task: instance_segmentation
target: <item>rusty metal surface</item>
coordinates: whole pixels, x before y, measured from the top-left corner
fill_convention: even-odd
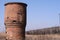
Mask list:
[[[10,3],[6,3],[5,6],[5,12],[4,23],[6,27],[6,39],[9,40],[24,40],[25,38],[25,33],[26,21],[26,6],[28,6],[24,3],[11,2]]]

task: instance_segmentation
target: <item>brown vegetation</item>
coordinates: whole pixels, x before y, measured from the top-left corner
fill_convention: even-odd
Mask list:
[[[26,34],[30,34],[29,35],[31,34],[32,35],[41,35],[52,34],[60,34],[60,27],[59,26],[57,27],[47,28],[35,30],[27,31]]]
[[[60,35],[56,34],[52,35],[53,34],[49,35],[26,35],[26,40],[60,40]]]
[[[33,31],[28,31],[28,32],[27,31],[25,36],[26,36],[26,39],[25,40],[60,40],[60,27],[46,28],[47,29],[33,30]],[[0,33],[0,40],[6,40],[6,34],[5,33]],[[50,33],[50,31],[52,31],[52,33]],[[43,32],[47,32],[47,33],[43,33]],[[38,31],[40,31],[39,33]],[[30,33],[28,34],[28,32]],[[34,33],[34,32],[36,32]],[[42,31],[43,30],[43,31]],[[38,32],[38,33],[37,32]],[[42,33],[41,32],[42,32]],[[48,32],[49,32],[49,33]],[[43,33],[43,34],[42,33]],[[37,35],[38,34],[38,35]]]

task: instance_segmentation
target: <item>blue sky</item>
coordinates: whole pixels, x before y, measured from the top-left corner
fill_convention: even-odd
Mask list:
[[[59,20],[60,6],[60,0],[0,0],[0,32],[5,31],[4,20],[4,4],[8,2],[23,2],[27,4],[28,5],[27,8],[27,21],[26,30],[32,30],[37,29],[46,28],[54,26],[58,26],[59,24]]]

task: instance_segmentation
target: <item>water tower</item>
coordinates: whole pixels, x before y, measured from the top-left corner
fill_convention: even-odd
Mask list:
[[[6,3],[5,6],[5,12],[4,23],[6,27],[6,39],[9,40],[25,40],[25,33],[26,21],[26,10],[27,4],[19,2],[8,2],[10,3]]]

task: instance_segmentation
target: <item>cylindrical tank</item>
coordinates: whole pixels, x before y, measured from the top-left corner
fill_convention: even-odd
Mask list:
[[[6,3],[5,6],[5,12],[4,23],[6,27],[6,36],[7,40],[25,40],[25,33],[26,21],[26,8],[27,4],[19,2],[8,2],[10,3]]]

